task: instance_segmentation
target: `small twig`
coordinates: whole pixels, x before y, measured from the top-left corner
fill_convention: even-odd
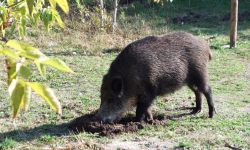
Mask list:
[[[7,44],[8,41],[9,40],[4,37],[0,37],[0,41],[6,42]]]
[[[232,148],[230,149],[237,150],[243,150],[240,148],[234,147],[227,143],[225,143],[225,147]]]
[[[26,0],[22,0],[20,1],[15,3],[11,5],[6,7],[7,8],[13,7],[14,6]]]
[[[4,58],[6,65],[7,72],[8,82],[7,82],[9,86],[10,82],[10,76],[9,71],[11,68],[9,65],[9,63],[7,59],[5,58]]]

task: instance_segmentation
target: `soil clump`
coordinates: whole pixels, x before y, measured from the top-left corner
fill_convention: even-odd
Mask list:
[[[129,114],[123,118],[117,123],[113,124],[104,124],[95,116],[97,112],[98,111],[94,111],[89,114],[84,115],[73,120],[68,127],[70,130],[76,133],[79,132],[84,132],[82,131],[93,133],[99,133],[100,136],[114,136],[118,134],[120,134],[124,132],[126,133],[130,133],[137,132],[138,130],[143,128],[149,125],[157,126],[164,125],[168,122],[168,117],[164,115],[158,115],[153,117],[154,120],[143,119],[145,120],[141,122],[143,123],[142,124],[138,122],[134,122],[135,118],[135,115]]]

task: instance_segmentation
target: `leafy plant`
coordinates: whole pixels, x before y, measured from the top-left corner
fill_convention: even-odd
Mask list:
[[[45,4],[44,0],[23,0],[19,1],[11,0],[7,0],[7,4],[3,2],[0,6],[0,26],[2,34],[0,45],[0,55],[6,65],[8,78],[7,84],[12,106],[13,114],[13,118],[15,118],[19,112],[22,106],[24,111],[28,110],[30,100],[31,90],[33,90],[44,99],[45,99],[52,108],[59,114],[61,114],[61,106],[53,91],[47,86],[37,82],[28,82],[32,71],[28,68],[32,65],[35,65],[44,79],[46,76],[46,65],[56,68],[56,69],[71,73],[75,73],[61,60],[56,58],[49,58],[36,48],[24,43],[20,42],[16,40],[7,40],[5,36],[5,28],[9,28],[11,20],[13,21],[11,27],[11,33],[18,30],[20,37],[24,37],[26,29],[26,26],[29,22],[32,26],[36,27],[37,23],[41,17],[42,19],[47,31],[49,31],[50,25],[55,23],[55,19],[59,25],[63,28],[63,23],[58,13],[55,8],[57,3],[66,14],[69,10],[67,0],[49,0],[50,4],[51,5],[44,9]]]

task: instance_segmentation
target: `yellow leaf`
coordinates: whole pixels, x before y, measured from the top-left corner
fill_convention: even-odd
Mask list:
[[[55,58],[47,58],[49,59],[44,59],[46,60],[39,62],[42,64],[48,65],[57,69],[60,70],[67,72],[74,73],[62,60]]]
[[[57,3],[63,11],[67,14],[68,14],[69,10],[68,4],[67,0],[56,0]]]
[[[10,85],[11,84],[13,79],[16,79],[17,75],[16,68],[16,64],[15,60],[14,60],[10,58],[7,59],[8,65],[7,71],[8,75],[8,85]]]
[[[2,52],[7,55],[15,59],[20,60],[21,58],[14,52],[10,49],[6,48],[4,48]]]
[[[11,84],[10,85],[8,89],[11,99],[11,100],[13,115],[12,117],[15,118],[17,115],[19,113],[23,98],[24,92],[24,88],[25,84],[24,84],[17,79],[13,79]]]
[[[49,0],[51,7],[54,8],[56,7],[56,0]]]
[[[20,45],[22,49],[27,51],[28,50],[38,50],[38,49],[27,44],[23,43],[20,42],[19,45]]]
[[[27,50],[23,52],[20,52],[19,55],[21,56],[35,60],[42,59],[46,59],[47,57],[47,56],[43,54],[43,53],[38,50]]]
[[[61,106],[60,103],[56,97],[54,93],[50,88],[45,85],[35,82],[30,82],[26,84],[29,86],[38,94],[44,99],[48,102],[48,103],[53,109],[53,110],[59,114],[62,114]]]
[[[45,80],[46,77],[46,66],[40,63],[36,60],[35,59],[35,63],[40,73]]]
[[[7,4],[10,5],[14,4],[15,0],[7,0]]]
[[[19,43],[15,40],[10,40],[6,43],[6,47],[7,46],[19,51],[24,51],[21,47]]]
[[[60,17],[59,13],[54,9],[50,9],[51,12],[53,16],[53,18],[54,16],[61,28],[62,27],[63,28],[64,27],[63,22]]]
[[[19,75],[25,79],[28,79],[30,75],[30,69],[24,65],[20,63],[17,63],[16,67],[16,71],[20,74]]]
[[[22,102],[23,110],[26,111],[28,110],[29,103],[30,103],[31,89],[29,86],[25,85],[24,88],[24,93]]]

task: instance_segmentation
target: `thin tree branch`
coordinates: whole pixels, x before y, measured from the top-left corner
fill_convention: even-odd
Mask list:
[[[6,7],[7,8],[9,8],[15,6],[20,3],[26,0],[22,0],[20,1],[15,3],[11,5]]]

